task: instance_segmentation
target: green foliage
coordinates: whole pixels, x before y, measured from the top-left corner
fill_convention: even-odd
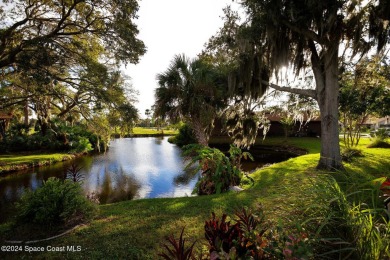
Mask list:
[[[352,147],[357,146],[360,140],[360,134],[362,130],[362,124],[369,115],[385,116],[390,112],[388,106],[390,99],[390,91],[386,88],[389,83],[389,79],[386,75],[389,66],[382,61],[379,56],[373,56],[375,57],[362,59],[359,63],[349,68],[345,65],[345,70],[341,76],[340,86],[339,105],[340,121],[342,122],[344,130],[344,142],[347,147]]]
[[[80,137],[76,144],[73,151],[77,152],[78,153],[86,153],[93,150],[92,145],[86,137]]]
[[[321,259],[386,259],[389,257],[390,235],[390,224],[385,218],[387,214],[383,208],[383,202],[381,197],[379,197],[379,185],[375,184],[377,181],[364,183],[364,178],[359,178],[355,175],[344,172],[339,172],[334,175],[338,179],[338,183],[332,178],[324,176],[320,182],[313,186],[313,194],[323,194],[319,198],[306,212],[315,211],[317,217],[313,218],[308,217],[305,222],[306,227],[313,225],[317,230],[315,231],[314,242],[316,250],[316,256]],[[340,190],[343,185],[345,191]]]
[[[229,155],[230,161],[233,167],[235,167],[239,169],[241,169],[241,161],[242,159],[247,160],[251,159],[250,160],[254,161],[254,157],[248,152],[244,152],[238,147],[234,145],[230,145],[229,151]]]
[[[164,72],[157,75],[157,78],[159,86],[155,92],[156,101],[154,106],[155,110],[154,116],[163,118],[167,117],[173,121],[177,121],[178,119],[182,119],[189,124],[195,132],[196,141],[206,146],[209,137],[213,128],[213,122],[219,110],[227,105],[224,94],[224,90],[226,78],[216,67],[206,61],[205,59],[199,58],[191,60],[184,55],[176,55],[173,59],[168,69]]]
[[[389,135],[390,130],[388,129],[381,128],[379,129],[375,132],[375,137],[382,141],[384,141],[389,138],[390,133]]]
[[[372,139],[371,143],[366,146],[369,148],[390,148],[390,144],[381,138],[376,137]]]
[[[88,131],[84,125],[68,126],[61,122],[57,121],[53,122],[51,130],[47,134],[42,136],[41,134],[37,132],[30,134],[26,131],[22,131],[16,126],[10,129],[7,139],[0,143],[0,146],[6,151],[12,152],[23,151],[67,151],[79,153],[85,153],[93,150],[97,150],[98,146],[104,145],[104,142],[99,137]]]
[[[241,160],[237,159],[244,156],[235,149],[231,147],[231,154],[230,158],[218,149],[214,148],[206,147],[196,144],[184,146],[184,154],[191,157],[191,162],[186,166],[188,168],[199,162],[198,167],[196,167],[196,171],[202,170],[201,176],[195,187],[194,192],[200,195],[217,194],[228,191],[229,187],[232,186],[239,185],[243,174],[237,166]],[[247,156],[246,152],[245,156]]]
[[[362,157],[363,155],[362,151],[360,149],[354,148],[347,147],[343,148],[341,152],[342,160],[346,162],[350,162],[356,157]]]
[[[378,209],[368,208],[362,204],[357,205],[349,205],[349,209],[347,221],[347,226],[351,229],[352,237],[356,239],[352,243],[358,254],[359,259],[390,259],[390,222],[379,216],[384,213],[382,209]]]
[[[179,131],[179,133],[170,141],[181,147],[186,145],[193,144],[197,142],[195,137],[193,129],[187,124],[184,124],[180,126]]]
[[[21,199],[17,206],[18,212],[17,223],[33,223],[41,225],[50,225],[48,226],[74,224],[91,219],[96,212],[96,208],[83,194],[80,184],[68,180],[62,181],[55,178],[50,178],[44,182],[43,186],[34,191],[26,191],[21,198]]]

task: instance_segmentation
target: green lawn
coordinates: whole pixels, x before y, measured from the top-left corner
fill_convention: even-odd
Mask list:
[[[60,153],[55,153],[53,154],[18,154],[4,155],[0,155],[0,172],[21,169],[36,166],[46,165],[61,161],[68,160],[75,157],[73,155]]]
[[[320,172],[315,169],[319,156],[319,139],[292,138],[288,140],[289,144],[308,149],[311,153],[261,169],[252,174],[255,184],[243,192],[185,198],[143,199],[100,206],[100,215],[90,223],[63,237],[47,242],[33,245],[46,246],[63,246],[70,245],[81,246],[81,252],[47,252],[38,255],[43,258],[116,259],[155,259],[161,249],[160,245],[164,238],[172,233],[178,238],[182,227],[185,227],[185,236],[191,241],[198,240],[198,250],[204,240],[203,228],[204,221],[210,217],[211,212],[215,212],[219,217],[223,213],[232,214],[236,209],[246,206],[254,208],[261,203],[268,220],[275,224],[279,221],[288,229],[309,219],[317,220],[326,216],[325,212],[330,208],[332,199],[336,196],[332,176],[341,182],[348,176],[355,179],[364,189],[364,184],[378,177],[390,176],[390,153],[388,149],[364,149],[364,157],[358,158],[351,163],[345,163],[346,173],[332,173]],[[314,234],[319,227],[306,221],[306,228]],[[0,237],[8,233],[9,225],[4,224],[0,226]],[[352,187],[342,187],[345,193],[353,192]],[[268,143],[279,142],[269,138]],[[327,183],[333,187],[323,187]],[[30,256],[38,256],[36,252]]]
[[[133,127],[133,134],[138,135],[159,135],[163,133],[163,134],[168,135],[174,135],[178,133],[178,131],[176,130],[171,129],[167,130],[167,129],[158,130],[155,128]]]

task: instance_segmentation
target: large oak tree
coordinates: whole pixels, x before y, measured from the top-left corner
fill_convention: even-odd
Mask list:
[[[21,62],[26,62],[25,58],[38,47],[45,48],[50,45],[55,47],[59,53],[65,55],[66,53],[77,52],[77,47],[79,42],[89,43],[91,38],[96,37],[106,50],[106,54],[119,61],[128,62],[137,62],[139,58],[145,51],[144,43],[135,37],[139,33],[133,21],[136,17],[136,13],[138,9],[138,4],[136,0],[48,0],[41,1],[35,0],[22,0],[14,1],[4,0],[0,8],[0,63],[0,68],[4,68],[17,65]],[[68,47],[73,44],[73,48]]]
[[[318,165],[319,169],[335,170],[343,168],[340,154],[339,135],[338,103],[339,87],[339,70],[340,60],[344,58],[358,57],[365,54],[375,47],[377,51],[381,51],[389,41],[390,2],[385,0],[373,1],[332,0],[328,1],[306,0],[243,0],[242,4],[247,12],[248,20],[241,30],[246,32],[239,35],[245,45],[252,45],[244,52],[251,55],[245,71],[248,75],[253,75],[253,82],[260,81],[275,89],[308,96],[317,100],[320,109],[322,130],[321,139],[321,153]],[[261,76],[259,69],[269,68],[269,75],[277,74],[278,70],[286,66],[292,66],[297,75],[303,68],[310,68],[314,74],[315,88],[311,89],[286,86],[281,86],[276,82]],[[264,85],[258,83],[259,87]]]

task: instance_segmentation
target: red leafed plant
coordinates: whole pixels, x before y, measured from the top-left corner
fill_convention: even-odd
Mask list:
[[[238,240],[240,231],[239,226],[237,223],[233,225],[230,224],[230,221],[226,221],[227,215],[224,213],[220,221],[216,216],[213,211],[211,220],[205,222],[205,237],[209,244],[209,253],[216,252],[223,250],[225,252],[229,252],[232,247],[234,247],[234,243]]]
[[[193,252],[193,247],[194,249],[195,241],[191,246],[187,247],[185,245],[185,239],[183,238],[184,228],[183,228],[180,235],[179,240],[175,239],[173,235],[170,235],[170,236],[166,238],[167,242],[167,244],[163,244],[164,249],[165,248],[166,252],[164,252],[157,255],[161,256],[164,259],[171,260],[175,259],[176,260],[182,260],[195,259]]]
[[[206,221],[205,228],[205,236],[209,244],[210,259],[233,259],[237,258],[246,259],[248,258],[253,259],[265,259],[267,256],[264,250],[268,245],[268,242],[264,235],[266,229],[259,228],[259,224],[262,224],[264,219],[263,216],[262,211],[260,211],[260,218],[244,208],[240,211],[236,212],[236,222],[233,226],[230,221],[226,221],[226,213],[222,216],[221,220],[217,219],[214,213],[212,213],[212,220]]]

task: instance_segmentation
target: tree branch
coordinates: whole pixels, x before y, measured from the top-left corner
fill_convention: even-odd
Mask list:
[[[284,87],[271,83],[265,81],[261,81],[265,84],[269,84],[270,87],[276,90],[282,91],[295,94],[304,95],[310,97],[314,99],[318,99],[316,97],[316,90],[298,88]]]
[[[299,27],[283,19],[282,18],[282,23],[286,25],[288,28],[297,33],[301,34],[311,40],[313,40],[320,44],[326,44],[327,42],[327,40],[323,38],[321,38],[318,34],[311,30]]]

